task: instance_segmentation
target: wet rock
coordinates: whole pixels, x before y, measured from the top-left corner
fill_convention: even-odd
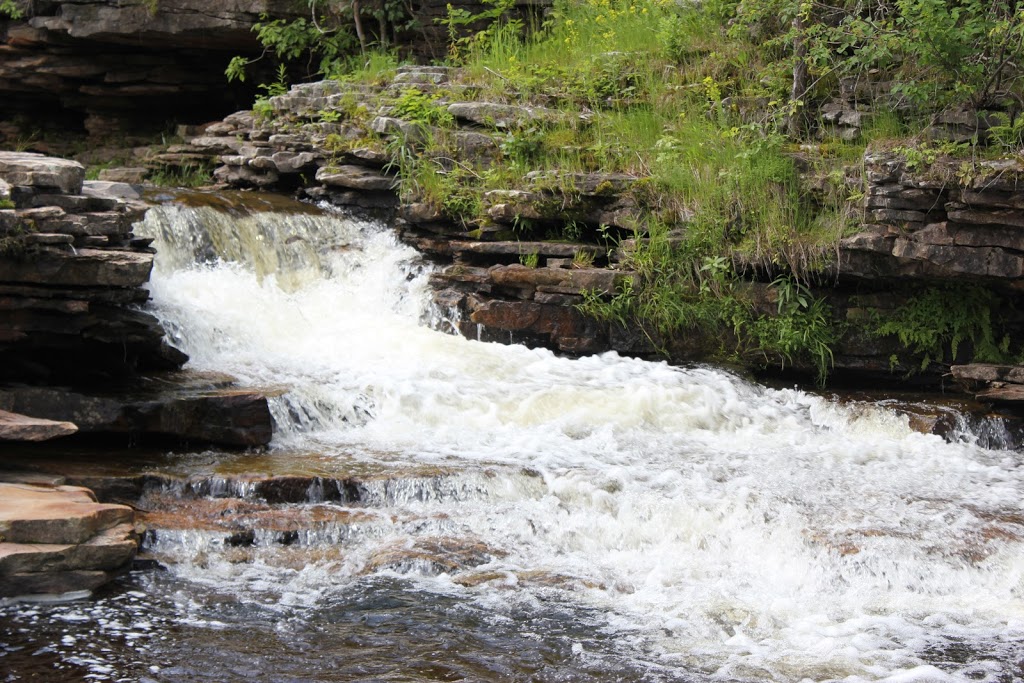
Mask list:
[[[198,389],[171,385],[161,390],[153,389],[149,395],[90,395],[59,389],[28,387],[0,389],[0,408],[75,423],[83,433],[118,433],[159,435],[194,441],[216,443],[233,446],[255,446],[268,444],[272,436],[272,420],[265,395],[255,391],[225,388]]]
[[[417,539],[411,546],[404,543],[391,545],[378,551],[370,558],[365,569],[368,573],[385,569],[406,570],[413,568],[430,571],[432,573],[453,573],[482,565],[506,554],[483,544],[480,540],[443,537]]]

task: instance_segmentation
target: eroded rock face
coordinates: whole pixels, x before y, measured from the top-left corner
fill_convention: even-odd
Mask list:
[[[0,152],[0,182],[5,183],[12,208],[0,209],[0,381],[59,382],[93,381],[128,376],[140,370],[179,368],[187,357],[163,343],[164,332],[154,317],[136,308],[148,299],[147,284],[154,257],[147,240],[135,239],[131,225],[147,210],[129,185],[84,181],[84,168],[76,162],[27,153]]]
[[[223,114],[252,99],[251,86],[227,85],[223,72],[232,55],[256,56],[261,50],[250,27],[265,13],[270,17],[292,19],[304,14],[304,7],[284,0],[234,0],[209,4],[196,0],[163,0],[159,2],[98,0],[83,2],[33,2],[22,21],[0,20],[0,32],[5,48],[0,55],[0,112],[9,122],[19,116],[35,119],[35,125],[62,122],[66,128],[102,136],[134,131],[158,131],[174,118],[196,124]]]
[[[211,3],[200,0],[81,0],[77,2],[20,2],[16,3],[26,16],[14,21],[0,14],[0,122],[0,138],[19,139],[46,125],[62,131],[83,131],[94,137],[122,136],[135,132],[151,135],[166,130],[168,120],[197,125],[215,119],[254,101],[257,83],[274,81],[270,61],[258,62],[263,50],[251,28],[259,21],[309,19],[307,3],[288,0],[230,0]],[[445,56],[448,38],[447,28],[436,21],[448,17],[448,0],[425,0],[408,6],[416,26],[391,37],[400,50],[426,61]],[[223,72],[234,55],[253,60],[248,81],[228,83]],[[547,2],[518,1],[514,10],[524,18],[538,13]],[[490,7],[474,0],[458,0],[450,4],[475,15]],[[294,79],[305,76],[297,65]],[[376,18],[363,19],[376,25]]]
[[[838,270],[840,277],[870,279],[908,278],[1003,284],[1024,278],[1024,164],[1011,160],[978,162],[979,172],[970,178],[957,179],[957,161],[939,161],[926,173],[909,171],[901,157],[893,154],[867,155],[865,160],[868,185],[866,204],[870,221],[861,227],[862,232],[841,242]]]

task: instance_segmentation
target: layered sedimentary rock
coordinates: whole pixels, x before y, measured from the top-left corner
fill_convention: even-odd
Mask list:
[[[73,423],[66,421],[59,421],[34,418],[0,409],[0,442],[7,441],[42,441],[72,434],[78,431],[78,427]]]
[[[58,484],[0,482],[0,597],[40,594],[56,594],[95,589],[128,568],[137,550],[133,510],[126,505],[100,504],[89,489]]]
[[[20,0],[15,3],[24,15],[16,20],[0,13],[0,122],[0,141],[5,133],[9,141],[30,138],[41,128],[81,131],[100,137],[139,131],[150,134],[167,130],[168,122],[200,123],[219,117],[253,100],[257,83],[274,81],[272,59],[259,60],[264,51],[252,29],[257,22],[308,20],[316,6],[289,0],[233,0],[211,3],[198,0],[81,0],[74,2],[29,2]],[[448,30],[436,20],[447,17],[449,5],[477,14],[489,8],[482,2],[426,0],[404,5],[404,14],[394,22],[404,27],[394,35],[394,27],[388,25],[388,37],[404,51],[425,60],[444,57]],[[247,81],[227,83],[224,72],[233,55],[252,60]],[[533,3],[523,2],[517,7],[524,17],[533,11]],[[379,32],[377,19],[365,18],[368,28]],[[296,60],[296,77],[306,65]]]
[[[27,153],[0,152],[0,200],[6,208],[0,209],[0,381],[27,381],[39,383],[95,381],[127,376],[139,370],[179,368],[187,357],[163,343],[164,333],[155,318],[137,308],[149,298],[145,288],[154,258],[147,241],[134,238],[131,225],[146,209],[131,197],[138,197],[129,186],[84,181],[84,169],[79,163]]]
[[[841,276],[873,279],[888,278],[911,278],[1008,284],[1019,282],[1024,275],[1024,165],[1018,160],[980,161],[967,174],[960,170],[961,162],[941,159],[924,171],[912,172],[901,155],[880,153],[866,155],[867,195],[865,202],[867,221],[856,236],[845,239],[841,244],[839,266]]]
[[[102,0],[90,2],[43,2],[24,7],[25,16],[19,20],[0,20],[0,111],[9,122],[19,116],[34,119],[36,127],[49,121],[100,136],[135,130],[158,131],[173,119],[198,122],[220,115],[245,101],[251,101],[252,87],[226,87],[224,70],[232,55],[258,56],[260,49],[250,29],[262,13],[288,19],[303,15],[302,7],[283,0],[239,0],[211,4],[192,0],[174,0],[118,2]],[[21,132],[10,131],[10,136],[29,135],[31,127],[21,125]]]
[[[117,183],[84,181],[84,169],[76,162],[24,153],[0,152],[0,201],[4,202],[0,211],[0,410],[64,424],[65,433],[153,434],[179,439],[239,446],[263,445],[271,441],[271,419],[266,398],[262,393],[235,389],[230,378],[165,373],[179,368],[188,358],[165,342],[165,333],[157,319],[144,310],[154,255],[149,239],[135,238],[131,226],[148,209],[131,186]],[[10,419],[0,437],[25,439],[57,430],[57,425],[31,424]]]

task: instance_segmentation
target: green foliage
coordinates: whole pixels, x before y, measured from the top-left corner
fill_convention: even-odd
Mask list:
[[[990,290],[979,286],[952,286],[932,287],[921,290],[906,303],[885,316],[877,316],[872,332],[878,337],[893,336],[918,359],[920,369],[924,370],[932,363],[957,362],[964,342],[970,345],[969,362],[1009,362],[1009,337],[998,332],[998,312],[1007,305],[1000,297]]]
[[[211,184],[211,172],[210,168],[202,164],[166,167],[154,171],[148,175],[148,182],[159,187],[194,188]]]
[[[442,127],[452,127],[455,120],[444,105],[437,103],[441,96],[437,93],[427,94],[412,87],[403,91],[393,103],[392,115],[409,122]]]
[[[315,116],[319,121],[327,123],[335,123],[341,120],[342,116],[342,111],[322,109],[316,112]]]
[[[778,302],[775,315],[756,315],[747,291],[743,288],[730,260],[722,256],[694,257],[693,245],[671,237],[664,227],[655,226],[646,240],[640,240],[628,260],[628,266],[638,274],[639,284],[628,279],[610,300],[595,293],[587,294],[581,310],[595,317],[624,324],[639,322],[651,325],[664,340],[698,329],[708,342],[720,346],[707,350],[724,358],[748,358],[758,355],[767,360],[778,359],[784,363],[805,362],[814,367],[818,383],[824,385],[833,362],[832,349],[841,334],[825,301],[814,297],[808,288],[791,277],[780,277],[772,283]]]
[[[994,125],[990,125],[988,132],[991,141],[1005,152],[1011,152],[1020,151],[1024,146],[1024,114],[1018,113],[1012,120],[1010,115],[1002,112],[994,112],[988,115],[994,121]]]
[[[7,210],[16,208],[15,204],[12,200],[5,198],[0,198],[0,210]]]
[[[779,277],[772,283],[778,298],[778,314],[773,316],[761,316],[750,325],[750,333],[765,354],[778,354],[783,360],[783,365],[801,357],[808,358],[815,367],[818,385],[824,385],[833,362],[832,348],[838,340],[839,332],[832,319],[831,309],[823,299],[815,299],[808,289],[791,277]]]
[[[520,254],[520,263],[528,268],[534,269],[538,267],[539,263],[539,254],[536,252],[529,252],[531,253]]]
[[[448,34],[450,60],[457,63],[476,55],[497,50],[501,45],[510,44],[515,48],[521,39],[523,24],[521,19],[510,16],[515,8],[515,0],[481,0],[488,8],[474,14],[463,8],[455,8],[449,2],[446,16],[435,21],[446,27]],[[485,23],[483,28],[474,32],[470,32],[471,27]]]
[[[939,158],[947,156],[960,156],[969,150],[969,145],[965,143],[958,143],[950,141],[939,141],[934,143],[926,142],[912,146],[894,146],[893,151],[903,156],[907,169],[915,171],[922,171],[933,165]]]
[[[1018,2],[975,0],[884,0],[868,4],[853,0],[826,3],[807,3],[800,0],[766,0],[755,3],[745,2],[733,3],[728,19],[732,37],[754,34],[780,61],[785,75],[798,59],[807,63],[813,83],[830,77],[850,75],[864,77],[877,72],[886,73],[894,84],[893,92],[929,112],[962,102],[978,106],[992,103],[1020,88],[1024,53],[1024,10]]]
[[[23,11],[14,0],[0,0],[0,17],[6,16],[7,18],[17,20],[25,16]]]
[[[583,269],[593,268],[595,255],[592,251],[583,250],[579,250],[573,253],[572,264],[572,268]]]
[[[281,19],[269,20],[265,14],[252,28],[265,52],[255,61],[236,56],[231,59],[225,71],[228,80],[245,80],[247,66],[269,55],[274,56],[281,64],[300,64],[308,77],[318,75],[331,78],[342,78],[354,73],[361,77],[379,77],[383,67],[381,55],[389,55],[386,61],[393,66],[396,59],[388,49],[398,32],[416,27],[410,7],[404,0],[381,0],[364,6],[361,2],[320,1],[308,0],[311,16],[288,21]],[[364,26],[364,19],[374,19],[373,26]],[[351,53],[358,48],[362,56],[361,60]]]

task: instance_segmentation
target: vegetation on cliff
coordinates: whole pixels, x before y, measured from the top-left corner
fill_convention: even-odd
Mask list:
[[[637,220],[625,230],[573,219],[560,207],[547,207],[555,221],[522,218],[513,230],[519,239],[589,240],[613,249],[629,237],[625,265],[640,274],[639,283],[611,298],[592,296],[586,310],[612,320],[640,320],[662,340],[692,327],[721,328],[719,354],[811,364],[823,380],[844,327],[811,288],[834,275],[837,244],[862,224],[860,162],[867,146],[897,150],[921,170],[945,154],[963,157],[959,173],[970,176],[975,161],[994,154],[1018,154],[1024,145],[1021,87],[1024,62],[1024,9],[1020,3],[930,0],[884,0],[876,3],[712,0],[694,5],[654,0],[557,1],[542,23],[524,34],[522,17],[500,1],[479,16],[454,8],[445,22],[450,31],[449,64],[461,67],[447,92],[410,87],[389,96],[394,117],[419,125],[386,150],[398,169],[404,201],[424,203],[482,236],[489,233],[486,193],[558,188],[560,197],[572,196],[574,180],[588,173],[621,174],[634,179],[623,192]],[[898,337],[916,356],[905,368],[956,357],[966,339],[967,353],[995,360],[1015,352],[996,323],[1002,298],[981,288],[977,305],[964,310],[939,307],[926,343],[914,344],[899,316],[927,305],[928,293],[910,292],[907,306],[868,326],[873,334]],[[391,74],[397,60],[372,50],[364,34],[360,60],[343,61],[333,43],[341,32],[319,26],[260,27],[263,42],[282,59],[305,59],[310,49],[320,57],[319,72],[336,78],[376,80]],[[518,116],[484,115],[482,122],[503,137],[496,159],[463,155],[445,102],[467,100],[520,107]],[[324,122],[343,116],[366,130],[364,138],[334,141],[337,150],[384,143],[369,127],[369,113],[354,104],[348,110],[323,112]],[[769,302],[752,297],[747,279],[771,284]],[[941,126],[952,111],[977,124],[966,130]],[[255,110],[271,117],[266,101]]]

